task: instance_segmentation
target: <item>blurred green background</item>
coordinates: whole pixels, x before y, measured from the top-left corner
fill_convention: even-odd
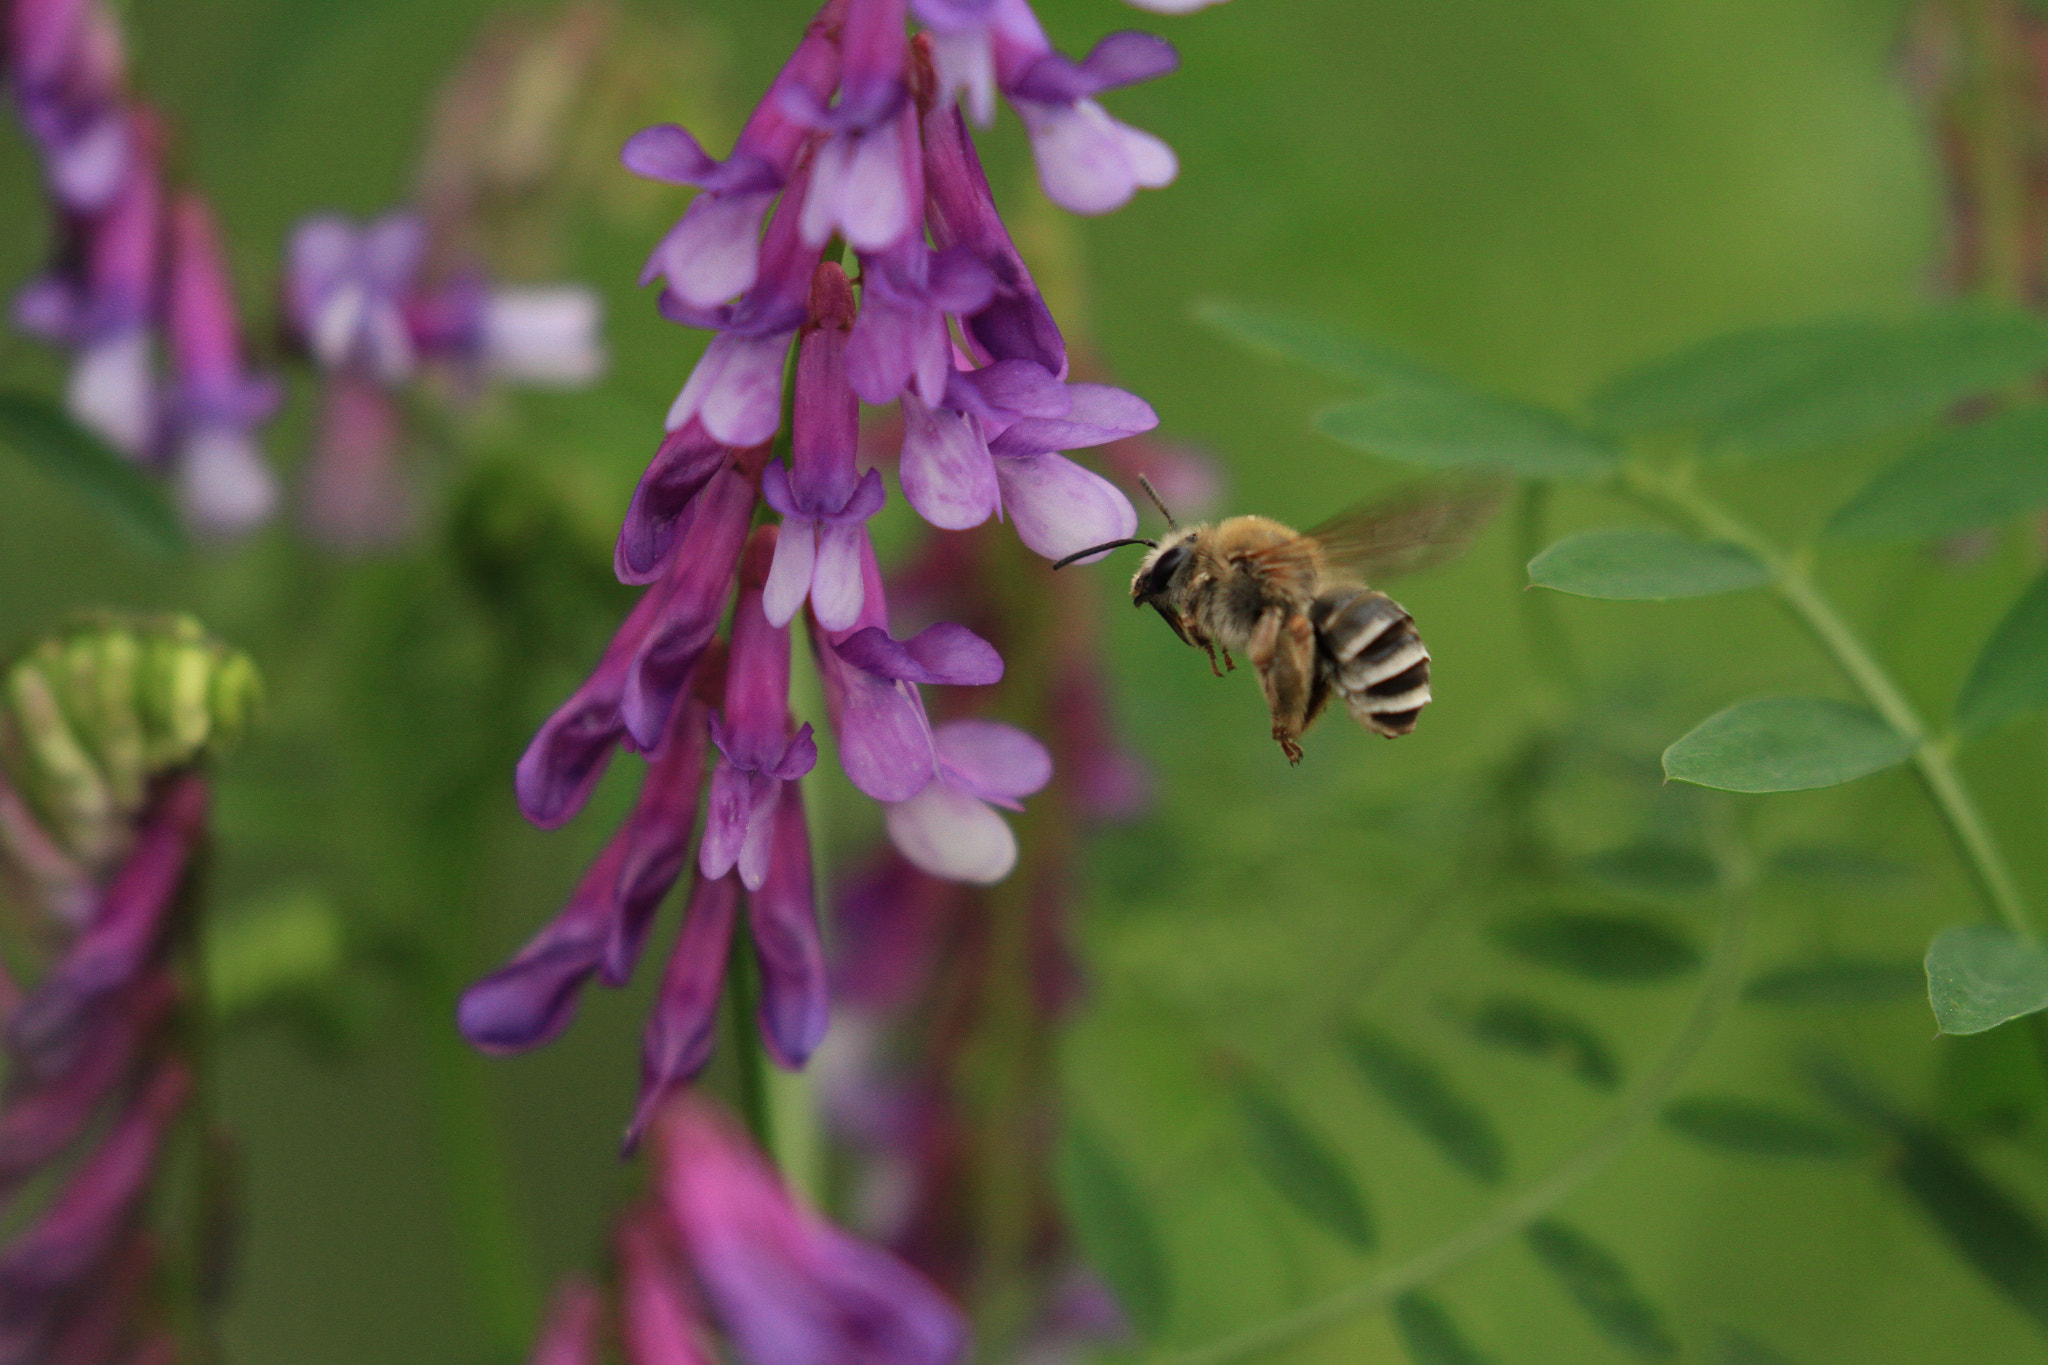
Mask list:
[[[1315,731],[1298,771],[1275,753],[1251,678],[1217,679],[1099,571],[1121,718],[1156,772],[1157,808],[1092,848],[1082,933],[1094,987],[1064,1049],[1074,1106],[1113,1144],[1158,1218],[1175,1286],[1166,1342],[1192,1348],[1405,1259],[1497,1201],[1370,1100],[1327,1036],[1332,1020],[1371,1018],[1441,1063],[1506,1133],[1509,1190],[1542,1176],[1613,1103],[1556,1072],[1473,1046],[1456,1011],[1496,989],[1541,996],[1555,979],[1499,953],[1485,926],[1556,897],[1484,869],[1521,822],[1564,865],[1647,836],[1740,826],[1757,851],[1823,843],[1884,854],[1890,868],[1857,882],[1766,879],[1756,896],[1753,967],[1832,950],[1911,964],[1934,929],[1978,913],[1941,833],[1902,771],[1835,791],[1749,801],[1658,787],[1655,755],[1702,716],[1756,690],[1843,693],[1824,661],[1757,595],[1657,606],[1564,600],[1554,608],[1585,682],[1559,689],[1530,656],[1514,528],[1500,524],[1458,565],[1401,587],[1435,655],[1438,699],[1414,737],[1392,746],[1337,720]],[[446,988],[492,967],[554,911],[628,798],[615,781],[569,830],[541,835],[516,818],[510,768],[531,730],[584,674],[631,597],[608,581],[610,535],[701,339],[660,321],[633,278],[681,200],[612,171],[621,188],[588,194],[533,277],[587,279],[607,295],[611,374],[589,393],[503,396],[431,443],[443,511],[410,549],[351,560],[310,555],[282,525],[237,548],[170,564],[133,555],[95,515],[29,468],[0,462],[0,645],[14,650],[79,606],[185,607],[255,656],[269,679],[270,717],[221,776],[217,897],[224,917],[311,895],[340,915],[365,982],[312,1021],[232,1038],[222,1057],[226,1114],[246,1154],[247,1226],[228,1344],[241,1362],[475,1360],[479,1347],[433,1151],[450,1087],[485,1086],[510,1135],[510,1177],[541,1276],[593,1263],[611,1204],[632,1178],[615,1160],[648,989],[593,994],[568,1037],[533,1057],[485,1063],[452,1044]],[[1114,112],[1174,144],[1181,179],[1106,219],[1061,225],[1038,199],[1014,118],[984,140],[993,182],[1070,327],[1162,415],[1162,435],[1210,450],[1228,477],[1227,507],[1309,524],[1400,475],[1311,433],[1308,415],[1345,389],[1244,355],[1190,320],[1196,301],[1219,297],[1292,305],[1509,392],[1569,404],[1624,364],[1736,325],[1901,309],[1930,295],[1941,222],[1928,138],[1896,72],[1903,6],[1890,0],[1239,0],[1181,19],[1154,18],[1104,0],[1042,0],[1036,7],[1064,51],[1141,22],[1180,46],[1177,75],[1109,98]],[[1732,1162],[1653,1129],[1561,1211],[1617,1255],[1699,1360],[1730,1326],[1800,1362],[1984,1362],[2042,1358],[2039,1328],[1956,1259],[1871,1160]],[[222,216],[245,308],[269,310],[289,226],[315,208],[370,215],[406,198],[435,86],[503,5],[476,0],[137,0],[126,7],[139,83],[181,129],[184,164]],[[1738,1007],[1680,1088],[1814,1105],[1796,1065],[1813,1048],[1845,1057],[1898,1099],[1955,1117],[1987,1170],[2048,1207],[2033,1082],[2011,1036],[1935,1043],[1923,1000],[1850,1011]],[[1915,696],[1941,710],[2028,566],[2018,539],[1962,567],[1907,550],[1838,555],[1826,578]],[[720,151],[808,16],[789,0],[634,1],[649,77],[616,100],[621,127],[676,117]],[[1272,1198],[1233,1132],[1226,1075],[1245,1066],[1268,1078],[1372,1193],[1382,1248],[1362,1257]],[[1510,1241],[1429,1287],[1501,1362],[1626,1360]],[[2039,719],[1966,755],[2030,889],[2048,892]],[[1807,530],[1887,455],[1876,445],[1727,476],[1730,497],[1779,535]],[[1695,983],[1555,989],[1611,1040],[1631,1077],[1665,1047]],[[0,282],[27,278],[48,244],[28,148],[10,133],[0,154]],[[1367,1313],[1274,1355],[1301,1362],[1402,1360],[1384,1316]],[[828,861],[873,835],[873,815],[826,783],[821,821]],[[59,365],[25,341],[1,342],[0,380],[56,389]],[[301,461],[311,407],[302,381],[269,446],[287,471]],[[1704,951],[1712,896],[1679,894],[1649,903]],[[1590,492],[1557,505],[1551,535],[1616,517]],[[1540,795],[1512,814],[1503,771],[1534,762]],[[1645,893],[1587,883],[1574,904],[1641,906]]]

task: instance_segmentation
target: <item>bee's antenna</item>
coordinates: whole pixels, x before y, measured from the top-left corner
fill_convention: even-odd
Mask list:
[[[1162,514],[1170,530],[1178,530],[1177,522],[1145,475],[1141,473],[1137,475],[1137,480],[1149,498]]]
[[[1128,545],[1142,545],[1152,548],[1157,548],[1157,541],[1145,538],[1134,537],[1117,539],[1078,551],[1057,561],[1052,567],[1056,571],[1080,560],[1110,549]]]

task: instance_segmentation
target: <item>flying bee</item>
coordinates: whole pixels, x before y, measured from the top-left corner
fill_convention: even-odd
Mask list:
[[[1352,509],[1302,534],[1266,517],[1246,515],[1180,528],[1149,483],[1139,480],[1169,525],[1165,539],[1127,538],[1092,547],[1058,561],[1055,569],[1120,545],[1150,546],[1131,583],[1133,604],[1153,606],[1181,640],[1206,652],[1214,674],[1236,666],[1232,651],[1244,652],[1258,675],[1271,713],[1272,735],[1292,764],[1301,761],[1299,737],[1336,697],[1364,727],[1389,738],[1409,733],[1431,697],[1429,654],[1407,611],[1369,582],[1442,562],[1461,551],[1496,507],[1503,489],[1499,483],[1424,483]]]

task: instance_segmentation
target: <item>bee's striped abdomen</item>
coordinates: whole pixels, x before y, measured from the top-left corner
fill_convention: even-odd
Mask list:
[[[1412,731],[1420,712],[1430,699],[1429,655],[1407,612],[1384,594],[1374,590],[1349,588],[1327,593],[1311,604],[1311,620],[1317,631],[1319,666],[1331,691],[1342,698],[1353,717],[1368,728],[1391,738]]]

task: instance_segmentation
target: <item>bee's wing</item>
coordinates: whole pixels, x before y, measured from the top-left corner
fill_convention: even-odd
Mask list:
[[[1510,485],[1501,479],[1431,479],[1405,485],[1388,496],[1355,506],[1304,533],[1304,538],[1318,542],[1326,565],[1350,570],[1369,583],[1435,566],[1460,554],[1497,509]]]

